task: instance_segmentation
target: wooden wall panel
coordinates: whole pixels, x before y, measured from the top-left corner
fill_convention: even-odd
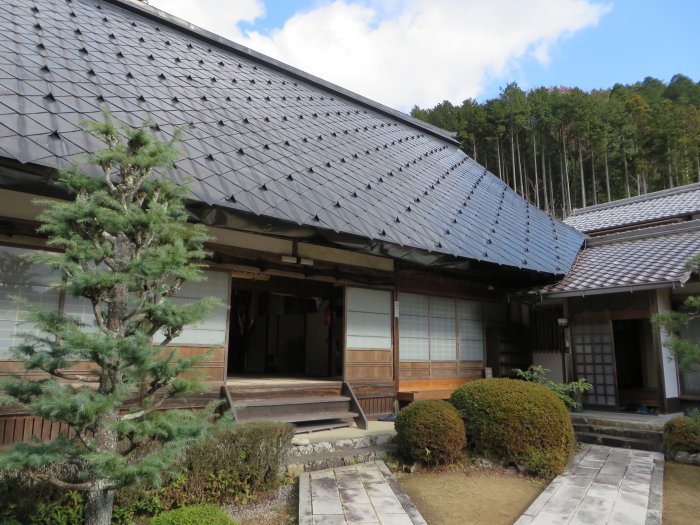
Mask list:
[[[399,378],[430,378],[430,361],[399,361]]]
[[[389,414],[394,412],[394,396],[386,396],[384,397],[374,397],[358,399],[358,401],[368,419],[375,419],[379,416]]]
[[[459,367],[459,363],[456,361],[431,361],[430,366],[430,374],[431,378],[454,378],[458,377]]]
[[[226,379],[226,348],[222,346],[214,349],[209,358],[195,365],[190,375],[195,374],[200,376],[204,382],[223,384]],[[25,371],[22,361],[2,360],[0,363],[0,377],[7,376],[19,373],[28,378],[33,379],[37,379],[44,376],[43,372],[35,371]],[[177,346],[178,350],[178,354],[188,357],[193,357],[207,352],[210,347],[204,346]],[[96,367],[93,362],[81,361],[76,363],[67,370],[76,373],[88,374],[90,370],[94,370]]]
[[[345,380],[349,381],[386,380],[391,380],[393,377],[393,352],[385,350],[369,350],[347,349],[345,353],[345,364],[344,368]]]
[[[505,294],[492,290],[498,283],[490,283],[482,280],[478,281],[469,281],[462,275],[458,276],[440,272],[428,272],[402,268],[398,269],[398,291],[464,299],[479,299],[491,302],[506,302],[507,298]]]
[[[396,394],[396,384],[392,381],[378,381],[369,383],[357,382],[351,383],[353,391],[366,416],[371,419],[375,419],[379,416],[394,412],[394,402]]]

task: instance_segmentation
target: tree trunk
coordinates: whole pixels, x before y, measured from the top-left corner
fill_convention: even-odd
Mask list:
[[[476,134],[472,133],[472,140],[473,152],[473,156],[474,160],[478,162],[477,156],[476,141],[475,135]]]
[[[595,163],[593,151],[592,146],[590,152],[591,162],[592,184],[592,190],[593,204],[596,205],[598,204],[597,195],[597,186],[595,170]]]
[[[700,156],[697,156],[696,154],[696,164],[697,172],[698,182],[700,182]]]
[[[535,204],[539,209],[540,205],[540,199],[539,182],[537,162],[536,134],[533,131],[533,158],[535,181]],[[545,191],[546,194],[546,188]]]
[[[516,137],[516,146],[518,166],[519,178],[519,183],[521,190],[521,195],[527,200],[528,189],[525,183],[525,179],[523,176],[523,172],[521,160],[521,156],[519,144],[519,133]]]
[[[674,186],[674,182],[672,166],[672,162],[670,144],[670,140],[667,136],[667,146],[668,168],[669,188],[673,188]]]
[[[630,191],[629,179],[627,159],[625,148],[624,145],[624,141],[623,143],[623,149],[622,153],[623,157],[624,175],[624,179],[626,191],[626,197],[628,198],[631,196]]]
[[[542,174],[542,182],[543,188],[544,206],[545,210],[549,213],[549,198],[547,182],[547,171],[545,167],[545,156],[544,149],[545,151],[544,140],[541,145],[540,151]],[[538,161],[535,159],[535,163]]]
[[[554,194],[553,179],[551,165],[551,156],[547,160],[547,164],[548,166],[547,171],[549,175],[549,186],[550,192],[549,190],[550,204],[550,212],[553,217],[556,211],[555,208],[555,199]],[[544,162],[543,165],[544,167]]]
[[[562,154],[560,154],[560,174],[561,182],[560,180],[562,203],[562,218],[566,218],[568,214],[567,213],[566,184],[565,175],[565,166],[564,168],[565,161]]]
[[[501,159],[500,146],[500,140],[496,137],[497,152],[498,170],[498,174],[500,179],[503,180],[502,167]]]
[[[114,496],[114,490],[103,490],[95,488],[85,493],[85,506],[84,525],[110,525],[112,517]]]
[[[586,196],[586,191],[584,171],[583,167],[582,152],[582,148],[580,139],[578,143],[579,163],[580,172],[581,192],[581,198],[582,206],[584,209],[587,205]]]
[[[515,159],[515,150],[514,135],[512,131],[510,136],[511,140],[511,151],[512,163],[513,185],[513,189],[517,192],[518,191],[517,178]]]
[[[566,211],[568,206],[568,209],[569,214],[572,210],[571,197],[570,185],[569,183],[568,164],[565,137],[563,127],[561,132],[563,151],[564,178],[566,190],[566,202],[565,200],[567,206],[563,206]],[[568,215],[565,210],[563,217],[569,216]]]
[[[606,181],[606,185],[607,201],[610,202],[611,200],[610,179],[609,172],[608,160],[607,147],[607,143],[604,150],[605,175]]]

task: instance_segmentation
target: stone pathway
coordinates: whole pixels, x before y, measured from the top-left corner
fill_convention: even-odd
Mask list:
[[[301,475],[299,479],[299,525],[427,525],[415,506],[401,488],[382,460],[312,472]]]
[[[551,483],[514,525],[661,525],[664,459],[661,453],[593,445],[582,445],[581,449],[564,472]]]

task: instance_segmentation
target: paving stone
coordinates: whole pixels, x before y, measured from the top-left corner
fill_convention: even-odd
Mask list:
[[[381,525],[414,525],[414,521],[406,514],[390,514],[386,515],[381,515]]]
[[[348,504],[359,503],[368,504],[372,504],[368,494],[365,490],[361,489],[340,489],[340,498],[344,506]]]
[[[370,499],[377,513],[381,515],[386,514],[400,514],[405,512],[399,500],[394,496],[370,496]]]
[[[319,515],[331,514],[344,515],[343,508],[340,498],[322,498],[314,497],[312,492],[312,508],[314,516]]]
[[[663,458],[660,454],[643,451],[614,449],[598,445],[585,445],[569,464],[562,475],[558,476],[529,507],[515,525],[660,525],[662,521]]]
[[[348,525],[344,515],[319,515],[315,514],[313,517],[313,525]]]
[[[427,524],[409,498],[402,490],[382,460],[358,465],[347,466],[309,473],[300,477],[300,498],[299,521],[300,525],[426,525]]]
[[[379,519],[372,504],[368,502],[366,503],[348,503],[343,505],[345,512],[345,517],[348,522],[357,523],[378,522]]]
[[[390,486],[384,481],[379,482],[375,482],[365,483],[366,493],[371,497],[376,497],[385,496],[394,497],[394,492]]]

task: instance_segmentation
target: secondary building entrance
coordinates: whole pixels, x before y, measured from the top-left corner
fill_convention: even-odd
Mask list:
[[[591,315],[578,317],[574,322],[572,330],[575,361],[574,370],[576,379],[585,378],[594,386],[584,397],[584,402],[587,406],[643,412],[659,408],[658,377],[658,366],[652,338],[651,324],[649,319],[610,319],[608,313],[597,316]]]

